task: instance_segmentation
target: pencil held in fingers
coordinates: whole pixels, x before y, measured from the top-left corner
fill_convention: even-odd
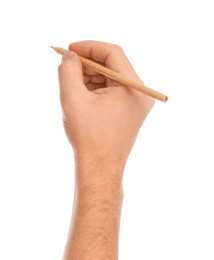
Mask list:
[[[163,102],[167,102],[168,101],[168,97],[165,95],[146,86],[142,84],[132,80],[122,75],[95,62],[81,56],[79,56],[80,60],[83,65],[92,69],[107,77],[108,77],[123,84],[139,91],[147,95],[159,100]],[[55,47],[51,46],[56,52],[62,55],[68,51],[60,47]]]

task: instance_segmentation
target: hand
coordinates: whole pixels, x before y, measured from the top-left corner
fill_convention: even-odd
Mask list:
[[[63,117],[64,127],[69,141],[73,148],[76,162],[80,160],[98,160],[100,159],[111,162],[118,161],[124,165],[131,150],[139,130],[143,122],[154,104],[154,99],[104,76],[88,68],[83,67],[78,56],[79,55],[92,59],[107,67],[124,75],[135,81],[142,82],[138,76],[121,48],[117,45],[93,41],[84,41],[70,44],[69,49],[70,51],[63,55],[62,59],[62,63],[59,67],[59,78],[61,103],[63,111]]]

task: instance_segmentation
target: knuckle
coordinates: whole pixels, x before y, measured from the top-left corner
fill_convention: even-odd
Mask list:
[[[122,52],[123,52],[123,50],[121,46],[116,44],[113,44],[113,46],[115,50],[115,51]]]
[[[60,73],[62,70],[62,65],[61,63],[58,67],[58,72]]]
[[[71,63],[70,62],[66,62],[61,64],[58,66],[58,72],[61,73],[61,72],[69,70],[71,66]]]
[[[80,107],[82,103],[81,98],[77,95],[73,95],[70,93],[61,93],[60,98],[61,105],[63,110],[65,113],[70,111],[72,110],[76,107]]]

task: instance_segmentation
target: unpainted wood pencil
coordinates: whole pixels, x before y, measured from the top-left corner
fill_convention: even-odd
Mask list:
[[[89,67],[94,70],[105,76],[115,80],[125,85],[133,88],[145,94],[150,96],[163,102],[167,102],[168,98],[167,96],[148,87],[142,84],[132,80],[118,73],[99,64],[95,62],[81,56],[79,56],[80,59],[82,64],[85,66]],[[62,55],[68,51],[60,47],[55,47],[51,46],[56,52]]]

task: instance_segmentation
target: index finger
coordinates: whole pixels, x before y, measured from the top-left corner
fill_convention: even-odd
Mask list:
[[[93,59],[93,60],[105,63],[106,67],[124,75],[140,80],[133,68],[130,62],[126,56],[122,48],[117,45],[104,42],[94,41],[81,41],[79,42],[71,43],[69,46],[69,50],[71,50],[75,52],[79,55],[84,57]]]

